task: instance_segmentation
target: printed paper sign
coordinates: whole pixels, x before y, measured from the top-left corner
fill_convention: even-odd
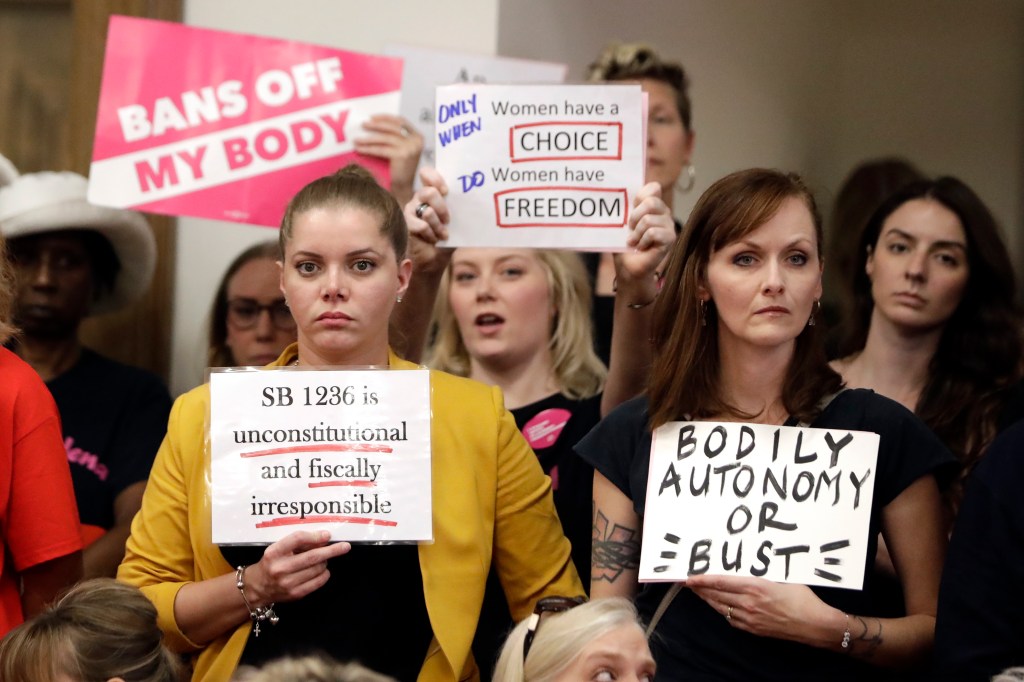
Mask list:
[[[560,83],[565,80],[568,67],[564,64],[436,50],[399,45],[385,47],[385,54],[404,59],[401,111],[402,115],[414,124],[424,137],[424,148],[421,158],[423,164],[435,166],[435,90],[437,86],[459,83]]]
[[[430,403],[429,371],[425,370],[358,370],[338,371],[284,369],[210,371],[211,505],[215,544],[269,544],[297,530],[329,530],[333,540],[364,541],[416,541],[432,539]]]
[[[567,248],[577,250],[625,250],[632,197],[644,182],[644,99],[639,85],[511,86],[455,85],[437,88],[436,121],[437,167],[449,185],[448,203],[451,211],[448,246]]]
[[[353,139],[363,134],[362,123],[375,113],[398,113],[401,60],[355,53],[331,48],[116,15],[110,21],[88,195],[91,203],[173,215],[183,215],[277,227],[289,199],[304,185],[353,161],[367,167],[386,186],[389,182],[387,161],[354,153]]]
[[[879,440],[878,434],[855,431],[712,422],[673,422],[659,427],[654,433],[646,502],[640,569],[640,581],[684,581],[688,575],[702,574],[764,577],[773,581],[855,589],[862,589]]]

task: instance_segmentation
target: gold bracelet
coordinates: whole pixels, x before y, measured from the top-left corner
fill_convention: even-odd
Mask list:
[[[235,573],[236,586],[240,593],[247,610],[253,623],[253,633],[257,638],[260,633],[260,623],[268,620],[272,625],[276,625],[280,619],[274,611],[275,603],[271,603],[267,606],[258,606],[253,608],[246,596],[245,589],[244,576],[247,566],[238,566]]]

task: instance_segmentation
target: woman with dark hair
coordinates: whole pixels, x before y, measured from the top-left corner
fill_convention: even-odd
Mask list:
[[[862,162],[852,170],[843,182],[836,197],[828,226],[827,251],[826,260],[828,267],[825,274],[826,294],[822,310],[831,326],[852,313],[854,294],[853,286],[855,269],[858,264],[857,247],[868,220],[882,202],[898,190],[913,182],[925,179],[924,174],[908,161],[901,158],[880,158]]]
[[[1022,323],[1011,261],[995,220],[980,198],[958,178],[945,177],[911,184],[885,201],[871,218],[860,240],[855,278],[855,307],[845,330],[840,359],[832,364],[850,387],[870,388],[895,400],[914,411],[962,462],[966,476],[999,430],[1020,416],[1004,412],[1021,377]]]
[[[277,241],[265,241],[251,246],[236,257],[228,267],[218,287],[212,308],[209,333],[208,367],[259,366],[273,362],[288,345],[296,341],[295,322],[280,290],[279,247]]]
[[[936,598],[945,537],[939,520],[940,498],[933,471],[951,459],[949,453],[917,417],[896,403],[867,390],[842,390],[842,380],[827,364],[814,315],[822,292],[821,223],[812,194],[796,175],[753,168],[718,180],[699,200],[670,256],[664,285],[655,303],[652,339],[654,362],[646,395],[623,404],[598,425],[575,449],[595,467],[592,597],[636,597],[639,613],[646,619],[665,606],[651,645],[660,673],[667,679],[797,680],[886,678],[882,667],[917,666],[927,658],[933,637]],[[867,575],[863,591],[782,584],[756,577],[692,575],[673,599],[666,583],[637,584],[653,428],[678,420],[724,421],[876,432],[879,439],[865,566],[869,565],[880,530],[894,553],[904,591],[904,618],[880,618],[871,611],[872,579]]]

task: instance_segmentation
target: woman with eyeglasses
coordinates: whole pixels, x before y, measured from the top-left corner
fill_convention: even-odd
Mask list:
[[[277,241],[267,241],[253,245],[237,256],[227,269],[216,291],[210,322],[208,361],[209,367],[260,366],[273,362],[287,346],[296,341],[296,324],[280,290],[279,247]]]
[[[866,390],[843,390],[842,378],[829,366],[818,334],[817,303],[822,294],[822,226],[812,194],[799,177],[773,170],[753,169],[731,174],[713,184],[698,201],[682,235],[671,252],[663,288],[655,302],[653,333],[654,362],[646,394],[617,408],[577,445],[576,451],[595,467],[591,597],[634,597],[643,618],[662,612],[651,646],[665,680],[825,680],[906,679],[906,670],[927,662],[933,640],[939,578],[946,543],[936,472],[950,465],[953,456],[919,418],[898,403]],[[700,420],[871,432],[879,434],[866,553],[845,559],[864,563],[866,576],[863,590],[776,583],[758,576],[756,548],[746,548],[742,563],[730,556],[735,573],[728,575],[691,574],[677,593],[667,582],[638,584],[653,429],[671,422]],[[872,564],[880,531],[893,556],[903,592],[900,617],[882,617],[876,608]]]
[[[379,546],[330,543],[328,532],[297,531],[268,546],[217,546],[212,543],[206,423],[209,406],[209,386],[198,387],[176,401],[118,577],[141,588],[157,607],[159,622],[173,650],[194,655],[194,680],[227,680],[240,664],[259,665],[273,658],[318,650],[339,660],[355,659],[398,680],[453,681],[479,678],[471,648],[490,567],[497,569],[513,617],[526,618],[538,599],[553,594],[584,594],[553,505],[550,483],[504,405],[500,390],[435,370],[430,373],[432,524],[433,542]],[[408,233],[398,203],[362,168],[353,165],[306,185],[290,202],[280,229],[281,287],[296,320],[297,342],[285,349],[272,365],[335,369],[374,366],[408,371],[418,366],[400,359],[389,347],[388,317],[408,287],[412,266],[406,255]]]
[[[550,597],[539,601],[532,616],[518,624],[509,635],[498,661],[493,680],[497,682],[632,682],[651,682],[654,678],[656,667],[635,608],[630,601],[618,597],[588,602],[578,598]]]

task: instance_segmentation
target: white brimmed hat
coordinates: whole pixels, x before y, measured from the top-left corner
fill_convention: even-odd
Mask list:
[[[109,241],[120,263],[120,269],[112,290],[99,292],[90,309],[90,314],[113,312],[140,298],[149,287],[156,265],[156,243],[145,218],[138,212],[93,205],[86,200],[88,181],[82,176],[72,172],[43,172],[20,175],[11,163],[0,154],[0,231],[8,240],[46,232],[78,229],[96,231]]]

